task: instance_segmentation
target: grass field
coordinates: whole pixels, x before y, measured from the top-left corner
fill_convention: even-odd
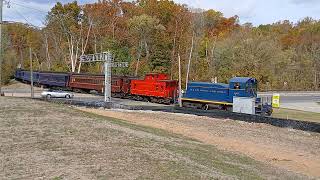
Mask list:
[[[201,143],[198,141],[158,129],[131,124],[124,121],[83,112],[64,105],[51,104],[27,99],[8,98],[0,97],[0,133],[1,147],[0,156],[1,160],[0,167],[0,176],[4,179],[35,179],[39,178],[50,179],[218,179],[222,178],[231,179],[257,179],[276,178],[285,179],[296,178],[295,174],[284,171],[256,161],[248,157],[219,150],[214,146]]]
[[[274,112],[272,116],[273,117],[287,119],[301,120],[304,121],[319,122],[320,124],[320,113],[309,112],[296,110],[286,109],[274,109]]]

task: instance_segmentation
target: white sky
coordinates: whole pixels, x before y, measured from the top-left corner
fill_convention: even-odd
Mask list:
[[[320,0],[175,0],[176,2],[183,3],[195,8],[212,9],[218,10],[228,17],[238,15],[241,23],[251,22],[255,25],[273,23],[282,20],[288,20],[296,22],[307,16],[311,17],[315,19],[320,19]],[[4,8],[4,20],[25,22],[27,21],[37,26],[41,26],[46,14],[57,1],[58,0],[4,0],[7,1],[11,1],[11,7],[7,9],[6,2]],[[98,0],[80,0],[79,3],[92,3]],[[63,3],[74,1],[72,0],[62,0]],[[27,7],[20,6],[22,5]]]

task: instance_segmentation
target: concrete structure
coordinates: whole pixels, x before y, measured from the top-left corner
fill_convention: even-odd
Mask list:
[[[234,97],[233,100],[233,112],[246,114],[250,114],[254,115],[255,113],[255,98],[239,97]]]

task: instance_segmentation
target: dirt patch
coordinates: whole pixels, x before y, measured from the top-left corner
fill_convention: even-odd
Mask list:
[[[108,117],[99,116],[94,114],[80,111],[64,105],[59,105],[25,99],[0,97],[0,179],[265,179],[269,178],[292,179],[306,179],[307,177],[285,170],[273,168],[242,155],[221,151],[211,145],[205,144],[180,135],[167,132],[163,130],[134,124]],[[143,114],[150,118],[153,114]]]
[[[311,133],[283,128],[279,128],[263,124],[254,124],[234,121],[226,119],[224,120],[205,117],[201,117],[189,115],[175,114],[156,112],[119,111],[104,110],[80,108],[80,110],[97,114],[121,119],[138,124],[162,129],[188,137],[193,138],[205,143],[214,145],[220,149],[247,155],[259,161],[273,165],[273,166],[282,168],[314,177],[320,177],[320,135],[315,133]]]

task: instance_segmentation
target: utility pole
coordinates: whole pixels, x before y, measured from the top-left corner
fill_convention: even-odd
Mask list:
[[[2,56],[3,58],[2,49],[3,49],[2,46],[2,29],[3,19],[2,21],[3,17],[2,18],[3,11],[2,13],[3,7],[3,0],[0,0],[0,96],[2,96],[3,95],[2,90],[2,75],[1,77],[2,73],[2,58],[3,60]]]
[[[29,50],[30,56],[30,74],[31,88],[31,98],[34,98],[34,92],[33,83],[34,85],[33,80],[33,68],[32,63],[33,65],[32,56],[32,50],[30,46]]]
[[[109,51],[105,54],[105,58],[106,58],[104,62],[105,78],[105,82],[104,97],[105,97],[104,101],[107,102],[111,102],[111,66],[112,56],[110,52]]]
[[[179,72],[179,85],[178,89],[179,87],[178,91],[179,95],[178,93],[178,99],[179,107],[182,107],[182,92],[181,83],[182,85],[181,80],[181,60],[179,52],[178,54],[178,58]]]

